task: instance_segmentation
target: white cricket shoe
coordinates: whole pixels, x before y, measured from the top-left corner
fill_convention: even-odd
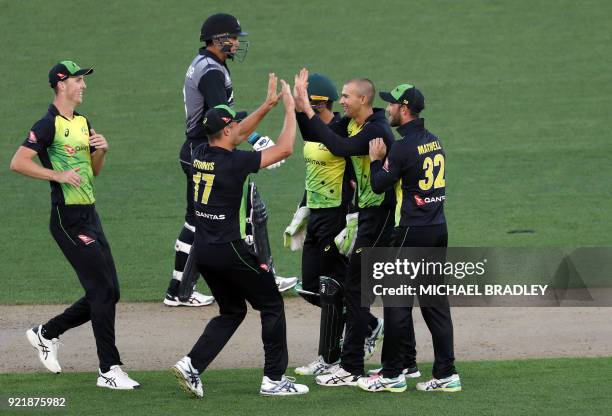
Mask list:
[[[283,376],[280,381],[271,380],[266,376],[264,376],[260,388],[260,394],[267,396],[284,396],[305,394],[309,392],[308,386],[295,383],[295,378],[291,377]]]
[[[332,364],[326,363],[321,355],[316,360],[304,366],[298,367],[295,369],[295,373],[299,375],[316,375],[329,374],[330,369],[337,363]]]
[[[166,293],[163,303],[167,306],[175,307],[177,306],[198,307],[210,305],[215,301],[214,297],[212,296],[205,295],[196,291],[194,291],[187,302],[183,302],[176,296]]]
[[[458,374],[454,374],[449,377],[441,379],[436,379],[434,378],[430,380],[425,382],[421,382],[416,384],[416,389],[422,391],[434,391],[453,392],[457,392],[462,390],[460,378]]]
[[[50,371],[58,374],[62,371],[58,360],[58,349],[59,341],[57,337],[50,340],[46,338],[42,335],[42,325],[26,330],[26,335],[29,342],[38,352],[39,359],[44,366]]]
[[[382,342],[384,338],[384,320],[380,318],[376,318],[378,322],[376,327],[372,331],[371,335],[366,338],[364,345],[364,361],[369,359],[374,354],[378,347]]]
[[[275,276],[275,280],[279,291],[281,293],[290,289],[297,285],[298,279],[297,277],[292,277],[284,278],[286,277]]]
[[[170,369],[177,379],[182,390],[188,394],[196,398],[203,398],[203,387],[198,370],[193,367],[191,361],[190,357],[186,356],[181,359]]]
[[[385,378],[381,375],[375,375],[368,377],[363,377],[358,380],[357,385],[362,389],[369,392],[378,392],[387,391],[397,393],[404,392],[407,388],[406,380],[404,375],[400,374],[398,377],[392,378]]]
[[[330,369],[329,374],[320,375],[315,378],[316,383],[322,386],[356,386],[358,381],[361,377],[361,376],[350,373],[345,370],[339,365],[335,365],[334,367]]]
[[[407,378],[417,378],[421,376],[420,370],[416,366],[414,367],[405,368],[402,370],[402,374]],[[368,371],[368,374],[372,376],[373,375],[382,375],[382,367],[374,369]]]
[[[112,365],[107,373],[103,373],[99,369],[99,375],[97,379],[97,386],[107,388],[121,390],[130,390],[139,388],[140,384],[134,380],[129,377],[127,373],[123,371],[119,365]]]

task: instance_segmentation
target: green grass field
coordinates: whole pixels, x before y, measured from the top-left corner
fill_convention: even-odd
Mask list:
[[[349,412],[353,415],[429,414],[468,415],[577,415],[611,414],[612,406],[606,381],[612,358],[592,359],[561,359],[477,362],[461,362],[463,391],[456,393],[427,393],[414,390],[415,381],[409,381],[409,389],[402,394],[384,393],[373,394],[351,387],[325,388],[316,385],[311,377],[300,377],[298,381],[307,383],[312,391],[306,396],[283,398],[260,397],[258,393],[261,370],[227,370],[206,372],[203,378],[205,397],[201,400],[191,399],[181,391],[170,372],[129,372],[143,384],[140,390],[127,392],[107,390],[95,387],[95,373],[39,374],[0,375],[0,382],[7,387],[3,393],[4,407],[7,397],[65,397],[68,405],[56,414],[96,414],[165,415],[172,414],[243,415],[247,413],[252,416],[285,414],[294,416],[307,415],[340,415]],[[40,409],[31,413],[44,414]],[[429,372],[431,367],[425,366],[425,373]],[[23,414],[22,410],[13,413]]]
[[[250,51],[244,64],[230,63],[238,108],[253,110],[264,97],[268,70],[288,79],[302,66],[330,75],[341,87],[342,81],[357,76],[370,76],[380,91],[406,81],[418,85],[428,100],[424,115],[431,130],[442,138],[447,149],[447,215],[452,246],[509,246],[526,247],[610,245],[612,230],[609,214],[612,207],[610,117],[612,110],[612,56],[609,52],[612,3],[605,1],[443,1],[427,2],[383,1],[374,8],[369,1],[329,2],[233,1],[214,2],[188,1],[170,5],[162,1],[84,1],[69,5],[59,1],[0,1],[0,31],[3,41],[0,69],[4,76],[2,99],[0,155],[0,217],[3,225],[0,246],[1,304],[55,303],[74,300],[82,293],[73,272],[48,233],[49,187],[45,182],[26,179],[7,170],[11,156],[53,98],[46,80],[48,68],[65,57],[95,67],[81,111],[90,117],[95,128],[108,138],[111,146],[105,170],[96,182],[99,213],[114,251],[125,301],[160,300],[173,267],[173,245],[182,223],[184,186],[176,156],[183,139],[184,119],[181,89],[185,70],[197,50],[199,28],[204,17],[221,9],[236,14],[249,35]],[[303,165],[300,145],[281,170],[260,173],[256,179],[270,208],[270,233],[278,272],[284,275],[299,275],[300,256],[282,248],[282,233],[303,191]],[[275,110],[258,130],[275,137],[280,128],[282,109]],[[534,230],[529,234],[507,234],[516,229]]]

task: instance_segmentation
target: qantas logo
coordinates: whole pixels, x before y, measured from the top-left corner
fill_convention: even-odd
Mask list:
[[[77,152],[81,151],[85,151],[89,149],[88,145],[81,145],[76,147],[76,148],[71,146],[65,143],[64,148],[68,156],[74,156]]]
[[[29,134],[28,138],[28,142],[33,143],[37,143],[37,138],[34,132],[35,131],[30,131]]]
[[[96,240],[88,236],[83,234],[79,234],[78,237],[85,245],[89,245],[95,242]]]
[[[385,170],[388,174],[389,170],[389,161],[390,160],[386,159],[383,166],[383,170]]]
[[[221,117],[222,119],[225,123],[229,123],[232,119],[228,117]]]
[[[213,214],[202,212],[195,210],[196,216],[207,219],[216,220],[225,220],[226,218],[225,214]]]
[[[430,203],[442,202],[445,200],[445,196],[431,197],[422,198],[418,195],[415,194],[414,197],[417,206],[423,206]]]

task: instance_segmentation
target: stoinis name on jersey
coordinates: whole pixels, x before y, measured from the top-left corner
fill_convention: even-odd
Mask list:
[[[442,148],[438,140],[432,142],[417,146],[417,150],[420,156],[421,155],[434,151],[441,150]]]
[[[197,169],[209,171],[213,171],[214,170],[215,162],[203,161],[201,161],[197,159],[196,158],[193,162],[193,166]]]

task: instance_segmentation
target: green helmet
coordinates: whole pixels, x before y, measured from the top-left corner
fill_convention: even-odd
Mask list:
[[[337,101],[339,97],[337,91],[335,84],[326,76],[316,73],[311,73],[308,78],[308,86],[307,90],[310,101]]]

